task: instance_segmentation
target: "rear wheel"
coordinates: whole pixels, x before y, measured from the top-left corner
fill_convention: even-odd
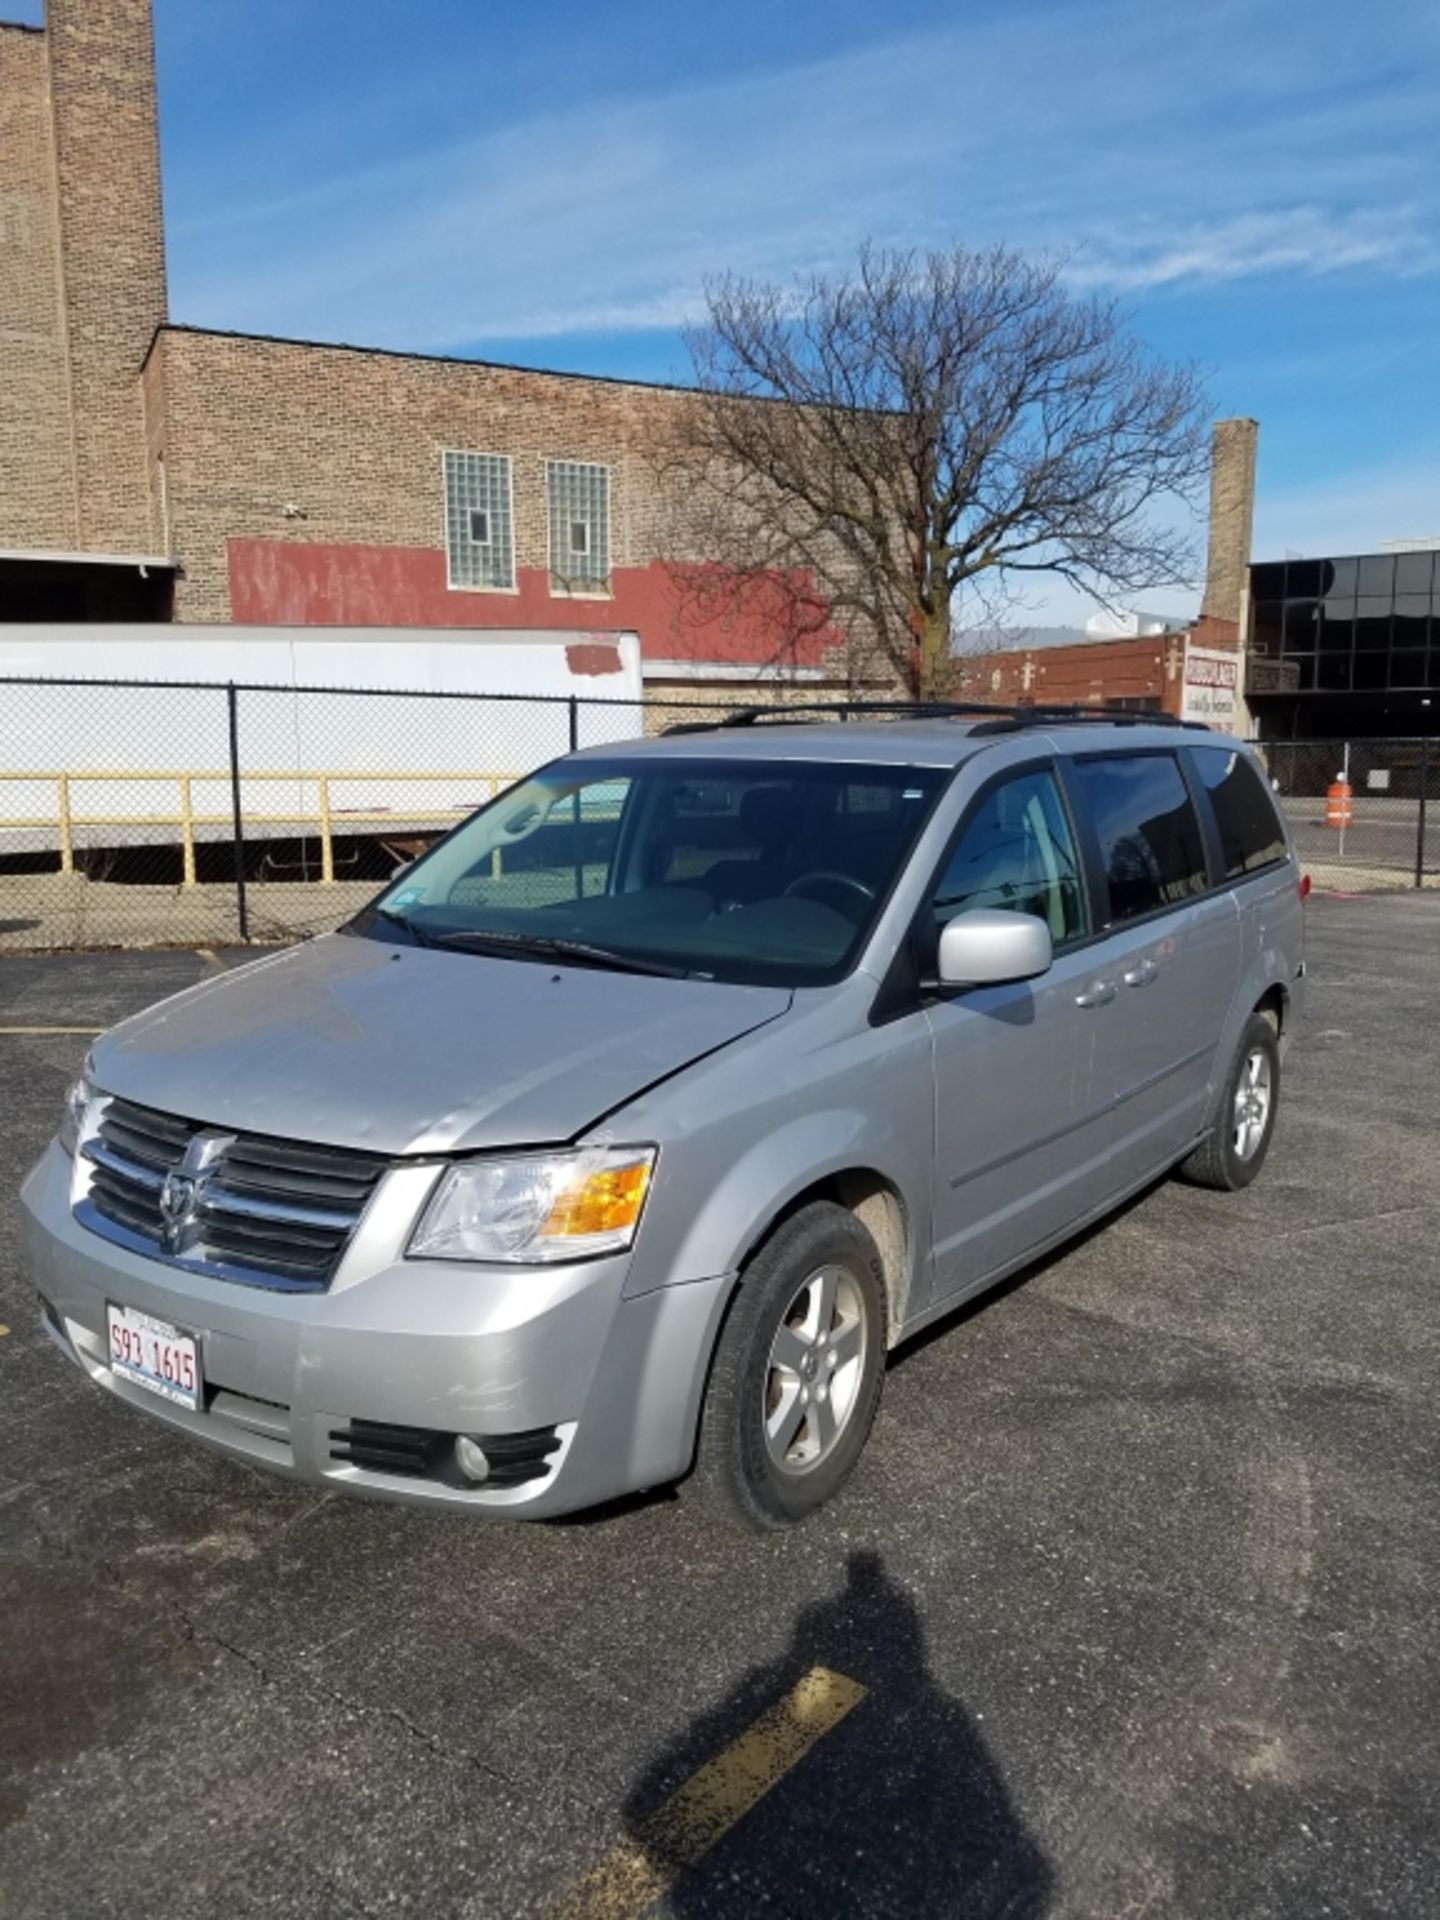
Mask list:
[[[1272,1017],[1256,1012],[1246,1024],[1207,1136],[1182,1164],[1180,1173],[1192,1183],[1220,1190],[1234,1191],[1247,1187],[1260,1171],[1269,1149],[1277,1113],[1280,1088],[1280,1058],[1276,1026]]]
[[[840,1488],[862,1452],[878,1405],[884,1370],[885,1312],[881,1264],[874,1240],[852,1213],[832,1202],[815,1202],[786,1220],[748,1263],[718,1344],[704,1407],[696,1465],[685,1492],[724,1517],[754,1529],[777,1528],[804,1518]]]

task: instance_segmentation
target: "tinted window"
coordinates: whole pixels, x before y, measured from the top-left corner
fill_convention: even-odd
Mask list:
[[[1265,654],[1274,654],[1280,651],[1283,614],[1283,603],[1276,601],[1253,602],[1252,641],[1255,651]]]
[[[1287,603],[1284,612],[1284,648],[1287,653],[1308,653],[1315,651],[1319,627],[1317,606],[1312,602],[1298,601]]]
[[[964,911],[979,908],[1023,911],[1045,920],[1056,945],[1084,933],[1084,902],[1074,844],[1055,780],[1047,771],[1023,775],[995,787],[977,805],[951,855],[934,897],[933,908],[937,925]]]
[[[1193,749],[1193,760],[1208,795],[1218,828],[1227,879],[1235,878],[1284,857],[1286,849],[1282,828],[1263,779],[1247,757],[1230,750],[1204,747]]]
[[[1396,557],[1396,595],[1411,593],[1427,594],[1430,587],[1434,554],[1428,551],[1399,553]]]
[[[1161,754],[1084,759],[1076,764],[1082,791],[1095,825],[1109,887],[1111,920],[1134,918],[1202,892],[1208,883],[1201,828],[1174,756]]]

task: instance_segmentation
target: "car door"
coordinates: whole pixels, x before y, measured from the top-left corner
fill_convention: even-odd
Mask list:
[[[1089,949],[1096,995],[1094,1088],[1111,1103],[1110,1185],[1118,1193],[1177,1160],[1203,1128],[1216,1061],[1239,966],[1240,925],[1233,891],[1215,884],[1197,804],[1176,753],[1161,749],[1074,756],[1065,766],[1092,871],[1092,892],[1102,903],[1102,938]]]
[[[945,920],[972,908],[1007,908],[1039,914],[1049,925],[1056,956],[1049,972],[1032,981],[934,993],[925,1009],[933,1044],[936,1157],[932,1222],[933,1298],[959,1298],[1086,1214],[1103,1188],[1108,1116],[1091,1089],[1093,1022],[1077,1002],[1093,979],[1093,961],[1085,946],[1089,909],[1076,837],[1053,764],[1047,761],[998,776],[967,809],[924,911],[926,938],[934,939]]]

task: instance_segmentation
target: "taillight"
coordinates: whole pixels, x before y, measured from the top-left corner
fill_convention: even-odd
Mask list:
[[[1302,904],[1307,901],[1311,891],[1311,876],[1307,873],[1301,873],[1298,882],[1298,895]]]

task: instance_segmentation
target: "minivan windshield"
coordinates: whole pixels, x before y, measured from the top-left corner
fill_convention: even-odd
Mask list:
[[[558,761],[506,791],[408,868],[345,930],[353,934],[504,957],[750,984],[818,985],[842,976],[857,956],[941,788],[944,769],[824,762],[619,756]]]

